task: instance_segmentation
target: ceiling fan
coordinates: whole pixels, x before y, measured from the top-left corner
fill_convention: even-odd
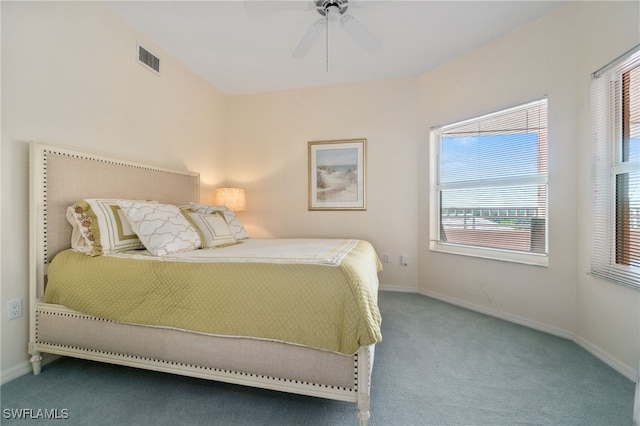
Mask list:
[[[304,2],[296,1],[277,2],[249,1],[245,2],[245,7],[253,11],[295,10],[304,11],[316,11],[320,16],[306,32],[293,52],[293,57],[303,57],[320,37],[324,29],[327,38],[327,52],[328,50],[329,23],[337,22],[361,45],[368,51],[372,52],[380,48],[382,44],[365,26],[346,10],[360,6],[364,2],[358,2],[354,0],[313,0]]]
[[[357,41],[368,51],[375,51],[381,47],[381,43],[363,24],[350,14],[346,13],[350,6],[349,0],[316,0],[314,9],[322,16],[316,20],[307,31],[293,52],[294,57],[303,57],[321,34],[324,28],[328,35],[329,22],[339,22],[342,27]]]

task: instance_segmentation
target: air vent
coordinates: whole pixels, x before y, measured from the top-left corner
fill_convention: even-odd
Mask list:
[[[138,44],[138,62],[157,74],[160,74],[160,59],[142,46]]]

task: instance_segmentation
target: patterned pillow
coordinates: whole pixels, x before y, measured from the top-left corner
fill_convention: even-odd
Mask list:
[[[154,255],[161,256],[201,248],[201,241],[198,233],[181,212],[177,206],[152,202],[142,202],[126,200],[118,200],[118,204],[122,209],[145,248]]]
[[[94,256],[115,252],[145,248],[133,230],[118,204],[116,199],[85,199],[77,202],[67,208],[66,216],[68,221],[72,226],[72,236],[71,247],[79,251]]]
[[[230,245],[237,243],[222,214],[212,214],[206,215],[185,211],[187,217],[192,223],[199,234],[202,242],[202,248],[211,248]]]
[[[235,214],[235,213],[225,206],[207,205],[203,205],[192,203],[190,203],[193,212],[203,214],[210,214],[218,211],[222,212],[231,232],[236,240],[241,240],[249,238],[247,233],[244,227]]]

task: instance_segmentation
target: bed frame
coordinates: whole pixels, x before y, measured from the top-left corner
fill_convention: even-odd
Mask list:
[[[190,201],[199,202],[200,174],[165,169],[33,143],[30,148],[30,337],[28,349],[34,375],[41,373],[42,353],[74,357],[299,394],[353,402],[357,402],[359,425],[367,425],[370,417],[370,383],[374,354],[374,345],[362,347],[352,356],[288,343],[247,338],[218,336],[166,328],[126,324],[82,314],[62,306],[43,302],[48,264],[58,252],[70,247],[71,229],[65,217],[66,207],[83,198],[111,198],[152,199],[177,205],[187,205]]]

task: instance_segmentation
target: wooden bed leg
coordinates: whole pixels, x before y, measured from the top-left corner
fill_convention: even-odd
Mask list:
[[[30,360],[34,376],[35,375],[39,375],[41,371],[41,367],[42,357],[40,352],[36,348],[35,342],[29,342],[28,347],[28,352],[31,356]]]
[[[358,352],[357,362],[358,378],[358,414],[359,426],[367,426],[370,418],[370,393],[371,371],[373,363],[373,357],[372,348],[361,347]]]
[[[32,366],[33,374],[35,375],[39,375],[41,371],[41,365],[42,357],[39,352],[34,352],[30,360]]]
[[[358,398],[358,416],[359,426],[367,426],[370,418],[370,410],[369,412],[370,404],[370,400],[369,395],[363,393],[359,393]]]

